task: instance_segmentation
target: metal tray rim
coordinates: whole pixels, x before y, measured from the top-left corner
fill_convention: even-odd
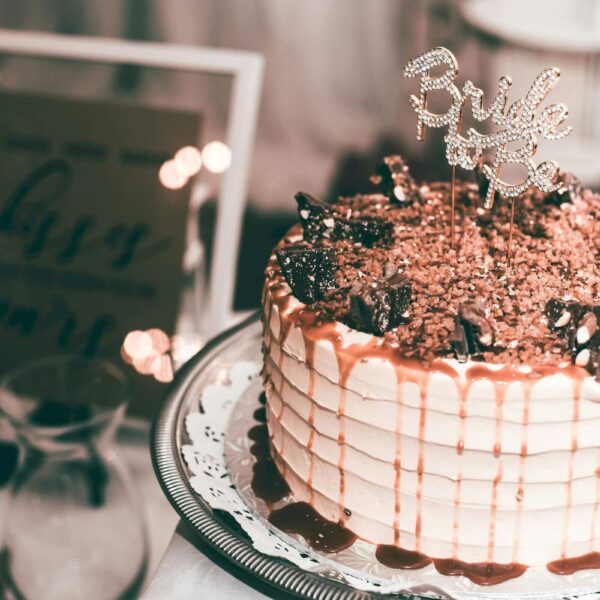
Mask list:
[[[151,456],[155,473],[166,496],[183,521],[193,528],[203,542],[243,570],[275,588],[310,600],[362,600],[384,596],[357,590],[315,574],[309,573],[284,560],[262,554],[225,523],[215,517],[206,502],[192,490],[189,484],[180,450],[181,442],[181,407],[191,382],[219,353],[226,342],[245,337],[261,319],[258,311],[241,323],[215,337],[180,369],[167,391],[159,412],[152,425],[150,436]],[[387,597],[412,599],[417,597],[395,594]]]

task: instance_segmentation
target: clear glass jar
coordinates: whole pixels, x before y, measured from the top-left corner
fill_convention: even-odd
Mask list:
[[[38,361],[12,372],[0,383],[0,408],[14,428],[20,443],[21,453],[19,467],[14,478],[2,530],[0,564],[5,589],[2,597],[32,600],[108,599],[137,597],[144,578],[148,557],[148,538],[140,499],[130,476],[111,446],[116,428],[124,416],[128,398],[127,381],[119,369],[109,363],[70,356],[61,356]]]

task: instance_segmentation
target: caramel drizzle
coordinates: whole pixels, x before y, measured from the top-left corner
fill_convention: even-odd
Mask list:
[[[596,496],[592,516],[591,532],[590,541],[590,551],[593,551],[595,546],[596,540],[597,521],[598,509],[600,502],[600,447],[598,450],[597,459],[595,472],[596,482]]]
[[[315,379],[314,363],[315,343],[303,335],[305,346],[305,353],[306,363],[309,370],[309,380],[307,394],[311,403],[308,421],[310,432],[307,446],[309,457],[309,471],[307,480],[307,484],[310,491],[309,504],[314,505],[314,490],[312,485],[314,473],[314,456],[313,449],[315,434],[315,429],[314,425],[315,417],[315,403],[313,399]]]
[[[416,551],[420,552],[421,546],[422,514],[423,478],[424,472],[424,442],[426,421],[427,393],[428,381],[429,377],[427,373],[419,384],[420,392],[419,438],[419,452],[417,468],[416,512],[415,529],[415,540]]]
[[[493,585],[522,575],[528,567],[514,563],[507,564],[487,563],[466,563],[453,558],[446,559],[432,558],[423,554],[394,545],[378,545],[376,551],[376,557],[381,563],[394,569],[421,569],[433,561],[436,569],[441,573],[450,576],[463,575],[479,585]],[[285,510],[280,509],[272,511],[269,520],[284,531],[299,533],[305,537],[310,545],[322,551],[329,552],[338,551],[350,545],[357,538],[352,532],[331,521],[326,521],[306,503],[293,502],[284,506]],[[562,564],[555,567],[550,563],[548,569],[570,569],[569,573],[584,568],[589,568],[589,564],[598,565],[598,554],[594,554],[576,559],[569,559]],[[273,459],[280,469],[283,462],[275,446],[271,446],[270,452]],[[283,479],[281,484],[286,486]],[[248,434],[252,437],[252,431]]]
[[[455,383],[459,396],[460,401],[459,412],[459,429],[456,450],[459,455],[462,455],[464,450],[464,444],[467,410],[467,401],[473,381],[474,380],[468,380],[464,386],[458,378],[455,378]]]
[[[458,537],[459,531],[460,515],[461,497],[462,479],[463,477],[461,472],[459,472],[457,477],[455,491],[454,503],[453,522],[452,545],[452,558],[456,559],[458,555],[458,548],[459,542]]]
[[[465,443],[465,433],[467,410],[467,402],[470,391],[475,379],[469,378],[465,383],[457,377],[454,380],[459,396],[459,425],[456,451],[459,457],[463,455]],[[459,467],[456,478],[454,502],[453,517],[452,548],[452,557],[456,559],[458,554],[459,538],[460,512],[463,474]]]
[[[345,436],[345,425],[346,427],[345,413],[347,382],[349,376],[358,359],[352,359],[348,360],[340,350],[340,344],[336,337],[335,352],[338,363],[339,381],[340,392],[337,412],[337,416],[339,423],[339,431],[337,441],[339,449],[338,465],[339,479],[339,498],[338,502],[339,516],[339,522],[342,526],[346,522],[346,517],[344,512],[345,506],[345,467],[344,469],[346,451]]]
[[[551,572],[558,575],[570,575],[580,570],[595,569],[600,568],[600,553],[596,552],[592,552],[587,554],[576,557],[561,559],[547,563],[547,569]]]
[[[310,429],[309,437],[307,445],[307,449],[309,454],[309,471],[307,479],[307,484],[310,489],[310,498],[309,503],[313,505],[314,499],[314,491],[312,487],[314,472],[314,455],[313,451],[315,432],[314,421],[315,411],[315,407],[314,403],[311,403],[310,412],[308,422]]]
[[[527,566],[516,563],[503,564],[486,562],[476,563],[469,563],[454,559],[443,559],[433,558],[434,564],[437,571],[444,575],[451,576],[464,576],[479,585],[486,586],[496,585],[505,581],[519,577],[527,570]]]
[[[523,487],[525,476],[525,467],[528,450],[528,430],[531,395],[531,382],[523,382],[522,386],[524,398],[523,403],[522,428],[519,467],[518,484],[516,499],[516,509],[515,528],[513,538],[513,562],[518,562],[518,557],[520,549],[520,538],[522,522],[523,503],[524,491]]]
[[[526,372],[511,366],[492,368],[484,363],[473,364],[465,371],[466,385],[460,386],[461,376],[446,359],[438,359],[426,364],[419,360],[403,356],[398,348],[382,345],[381,339],[374,336],[364,344],[352,344],[344,347],[342,335],[337,329],[337,322],[325,320],[318,308],[301,304],[290,310],[289,305],[291,296],[282,276],[277,272],[272,272],[266,285],[271,294],[273,304],[278,308],[280,327],[278,343],[284,345],[292,325],[300,329],[303,335],[312,341],[329,341],[333,346],[340,368],[340,382],[343,378],[342,371],[350,371],[354,365],[361,360],[375,358],[388,360],[392,365],[403,370],[405,380],[419,384],[427,374],[443,374],[458,382],[462,397],[472,383],[480,379],[489,380],[497,384],[519,382],[533,382],[547,376],[562,374],[580,382],[590,376],[585,369],[572,365],[561,367],[549,365],[540,365]]]
[[[278,343],[283,347],[292,325],[300,329],[304,338],[314,344],[318,341],[330,341],[338,363],[340,394],[337,413],[340,423],[338,442],[340,449],[338,460],[340,479],[339,505],[340,523],[344,524],[345,473],[344,469],[345,453],[345,400],[347,380],[355,364],[360,361],[372,358],[387,359],[402,375],[403,380],[417,383],[420,389],[419,454],[417,469],[417,512],[415,522],[416,547],[419,551],[422,523],[422,503],[424,463],[424,442],[428,380],[431,374],[445,374],[456,383],[461,399],[459,438],[457,444],[457,451],[460,455],[464,449],[464,425],[466,417],[466,403],[469,390],[474,382],[481,379],[493,381],[496,398],[496,421],[493,452],[497,458],[501,455],[501,433],[503,401],[507,385],[514,382],[530,385],[541,378],[559,373],[572,378],[575,392],[573,421],[574,437],[572,455],[576,452],[577,444],[576,432],[579,415],[579,391],[583,380],[589,376],[585,370],[572,364],[564,367],[541,365],[526,372],[510,366],[491,368],[483,363],[471,365],[465,372],[465,384],[455,368],[444,359],[435,360],[427,365],[416,359],[403,357],[397,348],[383,346],[380,339],[373,336],[367,343],[343,346],[343,337],[337,330],[337,322],[324,320],[318,308],[310,307],[301,304],[289,311],[290,292],[276,266],[269,275],[265,286],[271,293],[271,299],[278,309],[280,328]],[[493,483],[488,554],[493,551],[497,505],[497,488],[502,476],[501,464]],[[566,552],[566,536],[568,529],[568,515],[572,501],[570,480],[568,484],[569,504],[566,517],[563,547]],[[571,457],[570,474],[572,470],[573,457]]]
[[[572,425],[572,436],[571,451],[569,459],[568,472],[566,486],[567,504],[564,517],[562,542],[561,559],[565,559],[567,551],[569,533],[570,515],[573,501],[572,492],[572,483],[575,457],[578,447],[578,426],[580,410],[581,380],[573,380],[573,402]]]
[[[262,341],[261,350],[263,354],[263,359],[270,354],[273,340],[270,329],[270,324],[272,319],[273,305],[272,299],[268,293],[268,288],[266,284],[262,287],[261,296],[261,305],[265,308],[261,315],[262,335]],[[264,363],[261,371],[261,375],[264,375]]]
[[[393,523],[394,537],[394,545],[399,546],[400,542],[400,527],[401,495],[400,491],[401,481],[401,472],[402,460],[401,441],[403,406],[403,385],[404,381],[400,370],[396,369],[397,380],[396,403],[395,439],[394,480],[394,519]]]
[[[500,458],[501,453],[502,418],[504,402],[506,395],[507,388],[506,384],[496,384],[494,387],[496,408],[495,415],[495,430],[494,437],[493,454],[495,458]]]
[[[498,485],[502,479],[503,470],[502,467],[502,462],[499,462],[497,474],[494,478],[492,485],[492,494],[490,510],[490,517],[488,541],[488,547],[487,562],[492,563],[493,561],[495,545],[496,520],[498,504]]]
[[[346,393],[345,389],[341,387],[339,403],[337,414],[339,422],[339,432],[337,440],[339,451],[338,463],[339,481],[339,498],[338,502],[339,516],[339,523],[343,525],[345,521],[344,509],[345,495],[345,471],[344,467],[346,450],[345,439],[345,421],[344,417]]]
[[[488,540],[488,549],[487,560],[489,564],[493,561],[495,542],[496,520],[498,504],[498,486],[502,478],[502,460],[499,460],[497,473],[492,482],[492,493],[490,507],[489,529]],[[496,408],[495,419],[495,429],[493,451],[494,458],[500,458],[501,454],[501,431],[503,407],[507,389],[506,383],[498,384],[497,382],[494,386]]]

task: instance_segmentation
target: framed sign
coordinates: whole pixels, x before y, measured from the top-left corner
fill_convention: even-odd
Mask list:
[[[201,113],[135,105],[131,103],[85,100],[0,90],[0,349],[0,372],[38,356],[67,351],[93,356],[116,357],[125,334],[132,329],[158,328],[173,334],[177,315],[190,186],[173,189],[159,185],[157,174],[161,166],[183,146],[198,145],[202,121]],[[262,78],[262,59],[256,54],[215,49],[0,30],[0,54],[232,75],[233,79],[226,140],[231,152],[231,165],[221,181],[211,272],[217,274],[210,285],[205,309],[214,333],[232,321],[232,304],[237,254],[248,170]],[[150,415],[163,391],[157,383],[134,373],[134,410]]]

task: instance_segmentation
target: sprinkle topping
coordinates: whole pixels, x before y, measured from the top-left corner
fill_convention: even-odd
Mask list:
[[[573,361],[573,347],[566,336],[552,334],[549,329],[565,327],[574,316],[564,311],[550,315],[545,309],[551,299],[596,306],[600,303],[600,197],[585,189],[569,201],[556,204],[546,193],[531,189],[521,197],[515,216],[512,265],[508,269],[505,261],[508,238],[509,218],[507,203],[499,202],[489,211],[483,209],[477,185],[458,182],[456,199],[457,247],[451,249],[448,239],[450,228],[449,183],[431,183],[420,188],[418,197],[403,203],[392,201],[382,194],[358,195],[328,204],[316,202],[316,210],[307,203],[300,207],[305,221],[320,213],[324,222],[303,222],[305,235],[319,247],[332,249],[336,257],[335,285],[314,303],[326,320],[337,320],[357,328],[351,309],[351,290],[397,273],[411,283],[411,300],[399,325],[379,327],[384,344],[391,344],[407,356],[427,361],[440,357],[454,358],[460,345],[456,333],[456,316],[462,303],[475,300],[485,307],[485,316],[493,332],[492,344],[484,334],[478,341],[480,348],[469,348],[469,340],[463,343],[464,355],[476,355],[490,363],[517,365],[559,364]],[[388,223],[386,236],[363,243],[360,236],[337,236],[338,222]],[[592,324],[589,317],[578,339],[591,335]],[[589,341],[577,347],[580,353],[587,348],[593,354]],[[583,353],[577,361],[583,362],[588,353]]]

